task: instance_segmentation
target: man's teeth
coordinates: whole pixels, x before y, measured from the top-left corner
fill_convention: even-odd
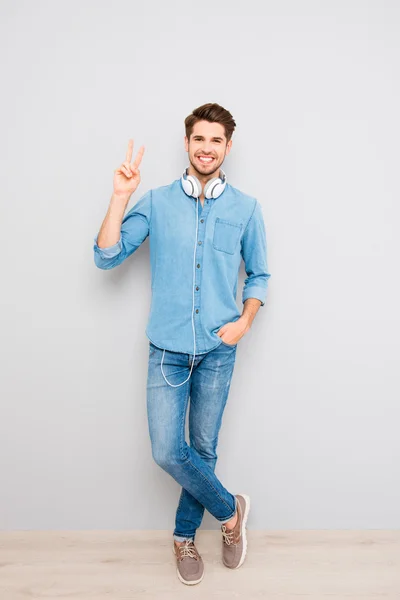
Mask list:
[[[199,160],[203,162],[210,162],[214,159],[212,157],[208,158],[199,157]]]

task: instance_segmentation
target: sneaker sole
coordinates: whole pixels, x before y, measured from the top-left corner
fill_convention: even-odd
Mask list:
[[[176,569],[179,580],[183,583],[187,585],[193,585],[197,584],[201,582],[204,576],[204,570],[202,576],[197,580],[185,580],[181,575],[179,571],[178,566]],[[176,560],[176,553],[173,547],[172,550]]]
[[[239,568],[243,563],[245,559],[247,551],[247,547],[246,526],[247,520],[250,508],[250,497],[245,494],[237,494],[241,496],[245,499],[245,509],[242,524],[242,534],[243,546],[241,559],[236,567],[230,567],[224,563],[224,565],[233,570]]]

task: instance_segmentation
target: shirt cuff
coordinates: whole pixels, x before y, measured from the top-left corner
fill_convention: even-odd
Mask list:
[[[243,293],[242,296],[242,303],[243,303],[249,298],[255,298],[261,301],[261,306],[264,306],[266,298],[266,289],[258,286],[248,287]]]
[[[111,246],[104,248],[100,248],[97,244],[98,235],[94,239],[94,247],[93,249],[103,258],[112,258],[120,253],[122,249],[122,245],[121,236],[117,243]]]

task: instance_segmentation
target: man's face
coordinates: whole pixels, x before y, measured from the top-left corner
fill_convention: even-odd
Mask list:
[[[189,161],[197,176],[210,178],[219,175],[219,169],[224,160],[225,156],[229,154],[232,143],[232,139],[227,143],[224,127],[218,123],[212,123],[204,120],[198,122],[194,125],[190,140],[185,136],[185,148],[188,153]]]

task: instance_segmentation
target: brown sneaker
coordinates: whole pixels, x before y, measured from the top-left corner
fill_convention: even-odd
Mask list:
[[[178,577],[182,583],[189,585],[197,584],[202,580],[204,573],[204,566],[203,561],[192,540],[186,540],[185,543],[178,546],[174,540],[173,545],[173,551],[177,561],[177,573]]]
[[[238,568],[243,564],[246,554],[247,549],[246,528],[246,524],[250,506],[250,497],[244,494],[236,494],[238,517],[235,525],[233,529],[228,529],[224,523],[221,528],[223,538],[222,543],[222,560],[225,566],[232,569]]]

